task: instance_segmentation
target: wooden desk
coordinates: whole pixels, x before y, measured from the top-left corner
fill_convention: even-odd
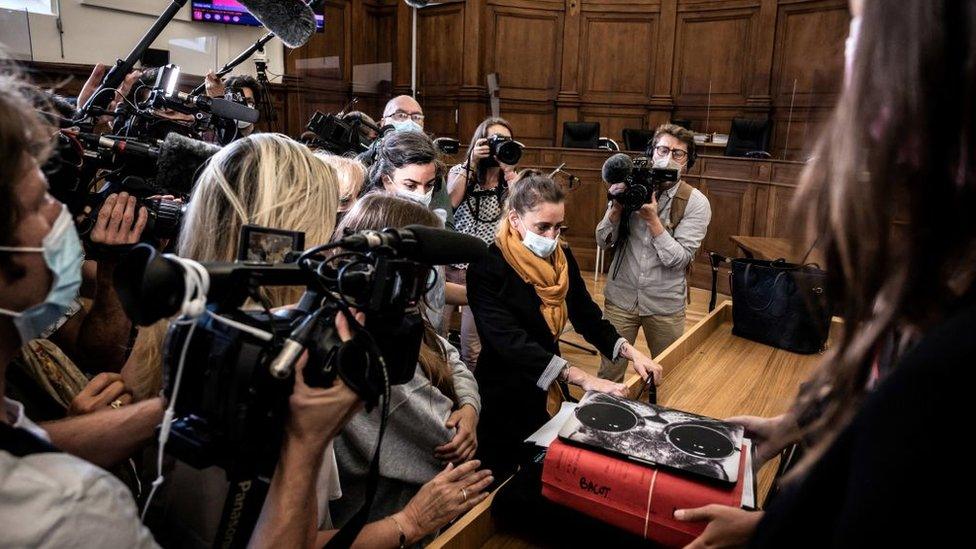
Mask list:
[[[799,384],[807,379],[819,362],[821,355],[799,355],[731,335],[732,302],[725,301],[670,346],[657,359],[666,371],[658,391],[659,400],[663,405],[723,419],[735,415],[773,416],[785,412],[794,400]],[[531,546],[510,533],[499,531],[491,516],[493,495],[470,511],[429,546],[435,548],[468,549],[478,547],[495,547],[518,548]],[[779,459],[766,464],[758,473],[759,497],[763,502],[770,488]],[[627,381],[633,395],[637,393],[642,382],[634,373]],[[831,328],[833,333],[838,324],[836,320]]]

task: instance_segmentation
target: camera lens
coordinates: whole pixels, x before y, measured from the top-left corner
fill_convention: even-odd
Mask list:
[[[508,139],[498,145],[495,156],[499,162],[509,165],[516,165],[519,161],[522,155],[522,147],[517,143]]]
[[[171,239],[177,236],[186,204],[178,201],[155,198],[143,201],[143,205],[147,208],[148,218],[146,228],[146,234],[161,239]]]

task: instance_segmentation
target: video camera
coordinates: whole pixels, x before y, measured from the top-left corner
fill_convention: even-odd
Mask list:
[[[186,201],[157,198],[168,195],[185,199],[191,192],[198,170],[206,160],[219,151],[219,147],[174,133],[168,134],[164,140],[144,140],[115,135],[99,135],[72,129],[63,129],[55,135],[55,153],[42,168],[48,179],[51,194],[67,205],[73,215],[80,215],[90,208],[91,216],[78,228],[83,237],[89,234],[97,213],[108,194],[124,191],[138,198],[148,211],[149,221],[143,233],[144,241],[176,237]]]
[[[195,318],[182,317],[171,324],[164,348],[165,393],[175,400],[176,420],[171,428],[170,449],[175,456],[197,467],[216,465],[229,470],[244,463],[262,464],[273,463],[283,431],[293,380],[293,364],[304,351],[310,353],[303,377],[310,386],[328,387],[338,376],[371,407],[390,386],[408,382],[414,375],[423,332],[419,302],[432,285],[433,265],[476,261],[487,249],[479,239],[449,231],[420,226],[402,228],[356,233],[329,244],[310,249],[293,262],[277,264],[240,262],[202,264],[210,285],[188,311],[186,261],[157,253],[151,246],[139,245],[122,260],[115,273],[115,286],[124,309],[133,322],[145,326],[179,312],[195,312]],[[266,303],[263,311],[241,309],[248,298],[262,304],[261,288],[271,286],[305,286],[306,292],[297,308],[273,314]],[[352,340],[342,344],[334,327],[336,314],[346,314],[355,333]],[[359,326],[347,312],[353,306],[366,314],[365,326]],[[327,257],[324,252],[340,247],[343,251]]]
[[[618,183],[626,183],[626,189],[616,194],[608,194],[609,199],[617,201],[626,211],[636,211],[646,204],[651,202],[652,197],[659,197],[662,191],[679,180],[679,172],[673,169],[654,167],[650,159],[645,156],[637,156],[632,159],[623,153],[618,153],[607,159],[602,168],[602,176],[604,181],[611,185]]]
[[[365,139],[360,129],[361,125],[380,133],[380,128],[361,117],[338,114],[325,114],[317,110],[311,117],[307,125],[307,130],[315,134],[317,138],[313,144],[337,155],[355,155],[366,151],[371,143]]]

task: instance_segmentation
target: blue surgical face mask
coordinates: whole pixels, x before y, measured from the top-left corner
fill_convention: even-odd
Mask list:
[[[27,253],[42,253],[48,268],[53,274],[52,286],[44,301],[19,312],[0,308],[0,314],[11,317],[20,335],[22,344],[38,337],[67,311],[77,296],[81,283],[82,247],[70,214],[66,206],[62,210],[49,232],[42,240],[42,247],[14,247],[0,246],[0,253],[10,252]]]
[[[409,118],[405,119],[407,120],[401,121],[392,121],[391,124],[396,132],[404,132],[411,131],[423,133],[423,129],[418,123]]]
[[[523,219],[522,224],[525,229],[525,234],[522,240],[523,245],[539,257],[545,259],[552,255],[556,248],[557,244],[557,240],[548,238],[535,233],[528,229]]]

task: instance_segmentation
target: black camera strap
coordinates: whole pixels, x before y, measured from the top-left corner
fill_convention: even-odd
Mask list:
[[[618,236],[613,247],[618,250],[615,256],[613,268],[610,279],[615,279],[623,262],[627,249],[627,245],[630,234],[630,218],[633,211],[625,210],[621,215],[618,231]]]

